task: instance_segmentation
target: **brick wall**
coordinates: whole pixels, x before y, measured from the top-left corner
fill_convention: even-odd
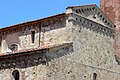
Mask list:
[[[101,9],[108,17],[116,26],[115,37],[115,46],[114,44],[115,48],[115,56],[116,54],[119,59],[120,57],[120,38],[119,40],[120,35],[119,37],[120,31],[120,0],[101,0],[100,7]]]

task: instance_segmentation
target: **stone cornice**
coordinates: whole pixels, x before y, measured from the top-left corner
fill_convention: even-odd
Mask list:
[[[71,15],[69,16],[73,18],[70,18],[70,20],[69,19],[68,17],[68,21],[70,21],[78,22],[73,25],[75,25],[79,24],[80,26],[91,30],[95,32],[97,32],[101,34],[101,33],[107,36],[109,36],[113,38],[114,38],[114,33],[115,29],[104,25],[98,23],[88,19],[82,16],[77,15],[79,14],[72,13],[68,15]]]
[[[26,28],[30,29],[33,28],[37,28],[39,26],[40,22],[44,22],[43,23],[47,21],[52,21],[52,20],[60,19],[60,18],[65,16],[65,13],[61,13],[63,14],[60,14],[48,17],[36,20],[22,23],[15,25],[13,25],[8,27],[2,28],[0,30],[0,34],[5,35],[3,34],[8,34],[21,31],[22,30],[26,30]],[[57,19],[55,19],[55,18],[56,18]]]
[[[87,17],[90,16],[92,14],[94,19],[95,18],[97,17],[100,18],[103,23],[107,26],[114,28],[115,26],[109,18],[99,9],[100,8],[96,6],[98,5],[92,4],[94,5],[90,5],[76,6],[72,6],[71,10],[72,8],[72,13],[76,13],[80,15],[81,16],[85,17],[89,19],[93,19],[91,17]]]

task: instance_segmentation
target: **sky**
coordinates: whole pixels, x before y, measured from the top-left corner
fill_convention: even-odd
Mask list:
[[[76,6],[88,4],[97,4],[98,7],[100,3],[100,0],[0,0],[0,28],[6,27],[12,25],[20,23],[29,21],[43,18],[49,16],[51,16],[57,14],[62,13],[66,11],[66,7],[71,6]]]

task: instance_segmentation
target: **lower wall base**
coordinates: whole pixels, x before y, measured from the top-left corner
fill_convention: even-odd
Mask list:
[[[47,76],[47,80],[94,80],[93,77],[94,74],[96,74],[96,80],[119,80],[120,78],[120,73],[113,72],[108,70],[97,68],[90,66],[84,65],[82,64],[69,61],[63,61],[59,60],[57,61],[55,60],[54,62],[54,60],[50,62],[48,67]]]

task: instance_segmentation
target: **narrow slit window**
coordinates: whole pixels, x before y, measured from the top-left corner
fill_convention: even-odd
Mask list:
[[[95,72],[93,75],[93,80],[96,80],[97,78],[97,74]]]
[[[31,31],[31,33],[32,43],[36,42],[35,41],[35,31]]]

